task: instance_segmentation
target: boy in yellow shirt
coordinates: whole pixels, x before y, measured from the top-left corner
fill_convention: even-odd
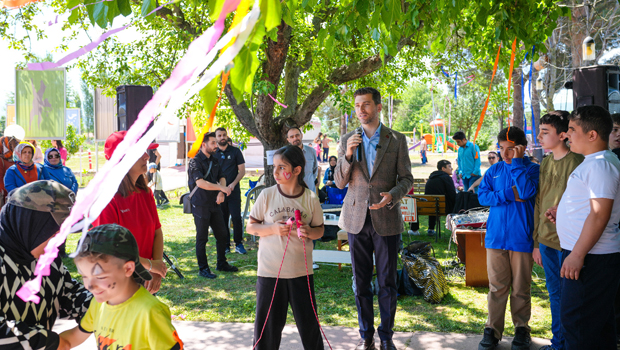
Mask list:
[[[183,350],[183,344],[171,322],[171,314],[167,306],[154,297],[142,286],[133,279],[139,277],[145,280],[151,280],[152,276],[140,262],[137,243],[130,231],[123,227],[115,224],[108,224],[95,227],[87,235],[79,249],[75,262],[79,272],[82,276],[85,287],[93,294],[94,298],[87,312],[77,327],[64,332],[60,336],[69,343],[72,349],[83,342],[94,332],[98,349],[123,349],[140,350],[144,349]]]

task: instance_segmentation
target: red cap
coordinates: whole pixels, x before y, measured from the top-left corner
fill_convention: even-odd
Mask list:
[[[116,148],[121,142],[124,138],[126,134],[126,131],[120,131],[112,134],[106,139],[104,147],[104,152],[106,160],[110,159]],[[159,144],[155,143],[151,143],[148,148],[149,150],[158,148]]]

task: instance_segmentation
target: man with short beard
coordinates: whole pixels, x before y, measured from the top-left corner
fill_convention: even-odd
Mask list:
[[[312,147],[303,145],[303,134],[298,127],[293,127],[288,130],[287,135],[287,139],[290,144],[299,147],[303,151],[306,162],[304,169],[304,180],[307,186],[311,191],[316,192],[316,188],[315,181],[318,176],[318,164],[317,160],[316,151]]]
[[[204,137],[198,154],[190,160],[188,172],[192,212],[196,229],[196,252],[199,268],[199,276],[211,279],[218,277],[210,271],[206,253],[206,246],[208,239],[209,227],[213,228],[213,233],[216,239],[217,260],[216,271],[235,272],[239,269],[227,263],[225,251],[228,242],[226,234],[226,226],[220,205],[224,200],[226,196],[231,194],[231,189],[226,186],[226,181],[219,164],[213,155],[216,153],[217,145],[215,133],[207,133]]]
[[[242,152],[236,147],[230,145],[226,129],[222,127],[215,129],[215,132],[218,148],[215,153],[215,158],[219,161],[223,174],[226,179],[227,187],[231,190],[231,194],[227,196],[221,206],[228,233],[228,245],[227,252],[230,252],[230,232],[228,223],[231,217],[233,226],[235,247],[235,251],[240,254],[247,254],[243,244],[243,228],[241,214],[241,198],[239,181],[245,176],[245,161]]]

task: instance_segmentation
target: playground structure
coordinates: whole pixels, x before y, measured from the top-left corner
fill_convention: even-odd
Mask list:
[[[431,152],[439,152],[443,153],[447,152],[449,146],[453,151],[457,151],[457,146],[449,141],[446,137],[446,132],[444,123],[442,119],[436,119],[430,123],[431,129],[431,133],[424,134],[422,127],[421,132],[427,144],[427,146]]]

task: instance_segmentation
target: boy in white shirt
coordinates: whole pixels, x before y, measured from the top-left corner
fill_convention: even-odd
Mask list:
[[[609,135],[613,127],[612,120],[607,110],[598,106],[585,106],[577,109],[570,114],[568,135],[571,145],[571,151],[584,155],[585,159],[570,175],[566,189],[558,206],[547,210],[547,217],[556,223],[557,231],[563,253],[563,260],[560,274],[563,278],[561,296],[561,319],[565,341],[565,349],[586,349],[595,347],[601,349],[616,349],[616,341],[614,306],[614,300],[620,279],[620,232],[617,225],[620,220],[620,161],[608,148]]]

